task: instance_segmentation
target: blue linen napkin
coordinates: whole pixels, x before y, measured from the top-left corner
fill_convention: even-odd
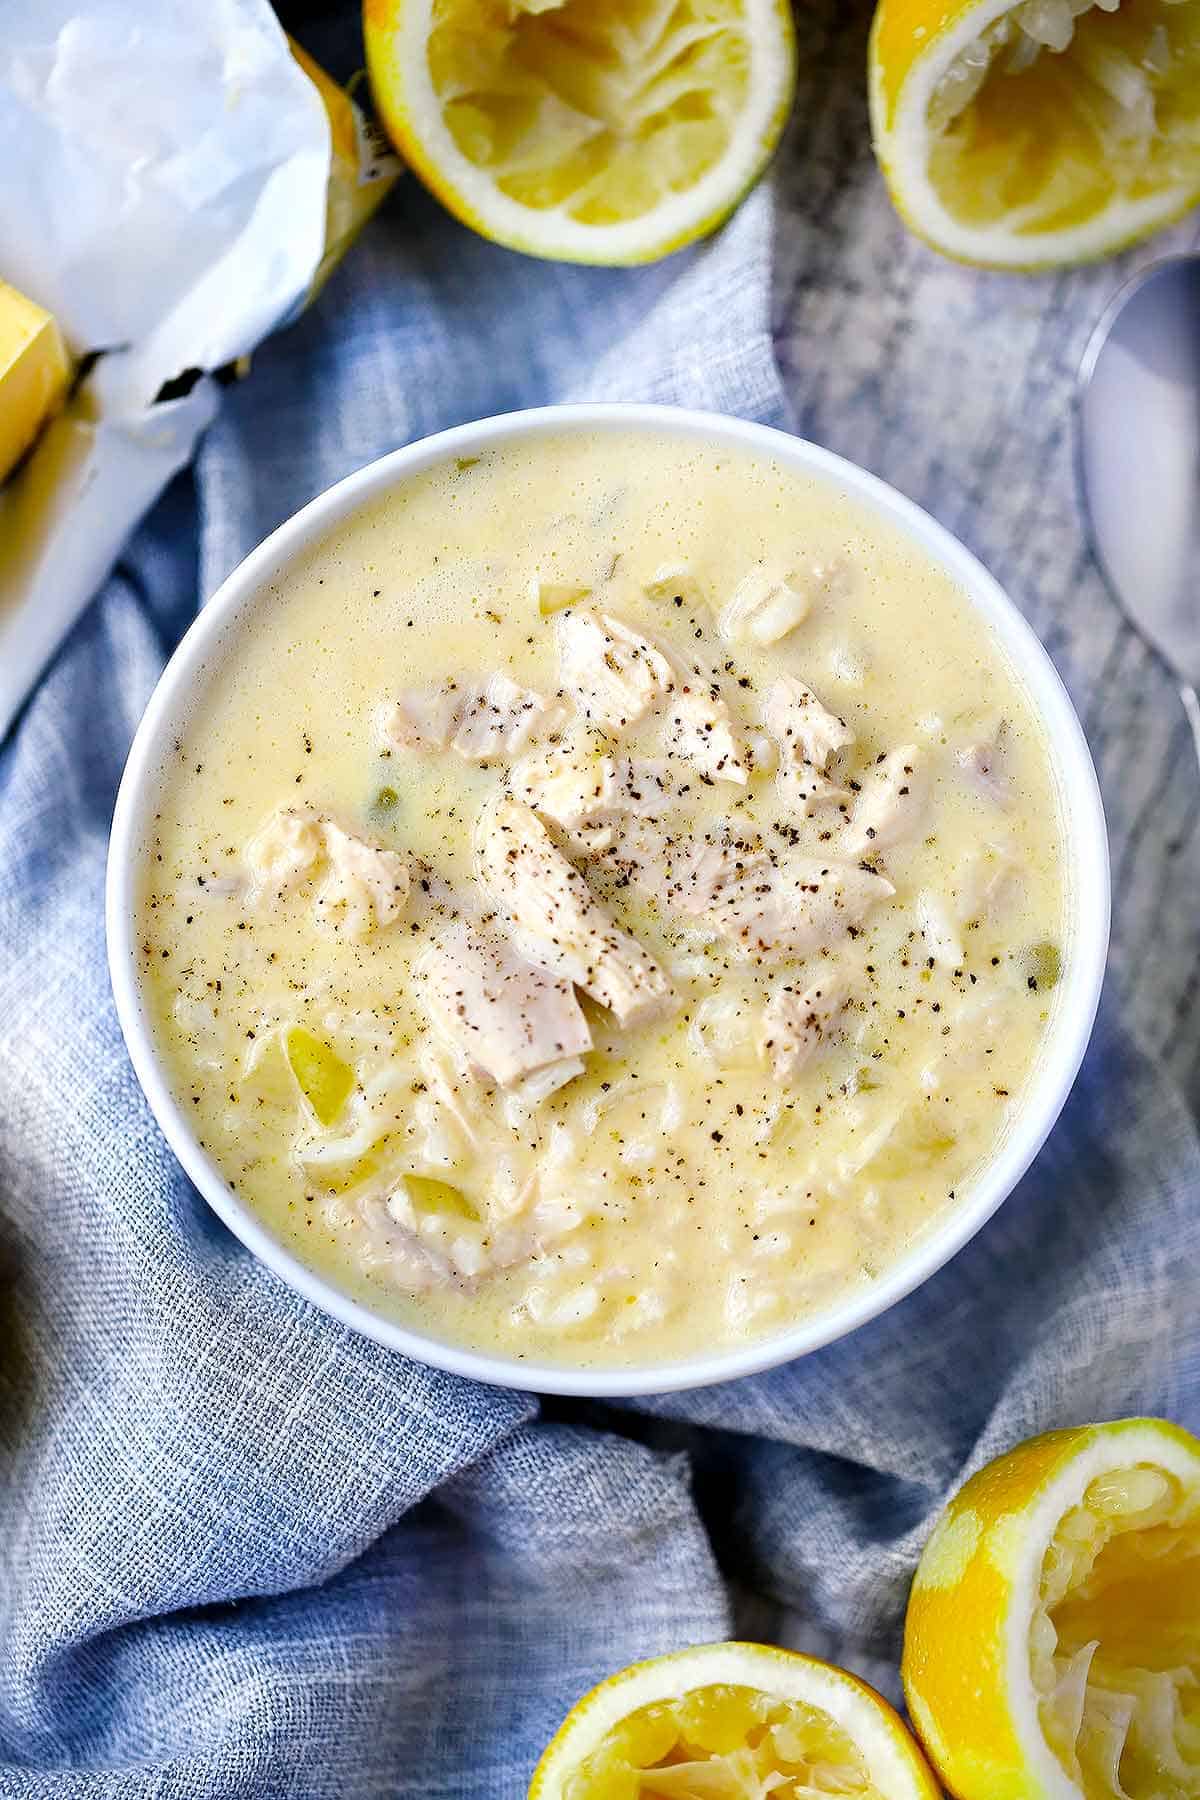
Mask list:
[[[263,350],[206,440],[194,473],[175,482],[44,681],[0,761],[0,1256],[5,1288],[0,1346],[0,1795],[6,1800],[210,1800],[392,1796],[518,1800],[540,1748],[583,1688],[624,1661],[741,1628],[837,1655],[891,1688],[906,1583],[932,1516],[964,1474],[1014,1439],[1056,1423],[1157,1409],[1200,1426],[1200,1155],[1192,1122],[1162,1075],[1109,1015],[1053,1141],[1011,1202],[951,1266],[882,1320],[811,1358],[751,1381],[625,1406],[567,1405],[479,1387],[407,1362],[322,1317],[261,1269],[212,1217],[175,1165],[135,1084],[113,1014],[103,956],[102,881],[110,808],[130,736],[161,667],[199,600],[268,529],[337,477],[397,444],[453,422],[520,405],[584,397],[674,400],[787,422],[770,333],[771,194],[762,189],[716,241],[653,269],[609,273],[533,264],[470,238],[407,184],[313,311]]]

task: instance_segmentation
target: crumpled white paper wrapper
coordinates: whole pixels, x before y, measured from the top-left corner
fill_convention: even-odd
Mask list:
[[[205,377],[183,399],[154,403],[163,384],[194,368],[211,372],[247,353],[302,303],[323,254],[331,147],[327,113],[265,0],[88,0],[4,0],[0,52],[0,274],[56,315],[74,356],[103,353],[17,477],[0,492],[0,737],[61,639],[105,577],[129,532],[173,474],[185,464],[217,405],[217,385]]]

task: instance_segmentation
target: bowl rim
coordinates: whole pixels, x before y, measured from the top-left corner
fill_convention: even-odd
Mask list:
[[[117,796],[110,837],[105,902],[109,970],[119,1021],[134,1070],[160,1128],[194,1186],[234,1235],[277,1276],[327,1314],[378,1342],[435,1368],[506,1388],[583,1397],[612,1398],[680,1391],[759,1373],[832,1343],[895,1306],[944,1266],[991,1218],[1031,1165],[1062,1109],[1084,1056],[1097,1012],[1108,949],[1110,902],[1108,844],[1099,785],[1083,731],[1065,687],[1040,639],[993,576],[946,528],[887,483],[832,452],[771,426],[722,414],[650,403],[574,403],[505,413],[455,426],[391,451],[324,490],[275,529],[230,572],[196,617],[166,665],[134,735]],[[448,458],[544,435],[600,431],[655,432],[772,457],[794,472],[824,479],[917,546],[952,578],[998,637],[1046,730],[1067,833],[1073,940],[1069,969],[1023,1110],[962,1202],[871,1285],[851,1292],[827,1310],[749,1343],[654,1365],[588,1367],[528,1361],[440,1339],[382,1316],[310,1268],[281,1243],[231,1189],[211,1157],[201,1149],[160,1065],[138,975],[136,896],[138,862],[166,749],[219,640],[292,563],[366,502]]]

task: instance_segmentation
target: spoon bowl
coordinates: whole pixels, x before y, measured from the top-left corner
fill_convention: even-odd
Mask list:
[[[1079,375],[1079,475],[1085,517],[1096,554],[1112,593],[1131,623],[1162,657],[1178,681],[1200,757],[1200,597],[1200,254],[1161,260],[1132,280],[1114,299],[1094,330]]]

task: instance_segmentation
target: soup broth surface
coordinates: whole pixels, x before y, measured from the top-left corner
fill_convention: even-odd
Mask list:
[[[1069,954],[1059,804],[1046,740],[1005,654],[951,580],[902,536],[824,481],[686,439],[624,431],[543,436],[435,467],[367,506],[262,594],[215,656],[164,780],[139,908],[145,991],[169,1078],[203,1145],[241,1198],[296,1255],[372,1308],[444,1339],[534,1360],[596,1365],[673,1360],[771,1334],[875,1281],[966,1196],[1023,1102]]]

